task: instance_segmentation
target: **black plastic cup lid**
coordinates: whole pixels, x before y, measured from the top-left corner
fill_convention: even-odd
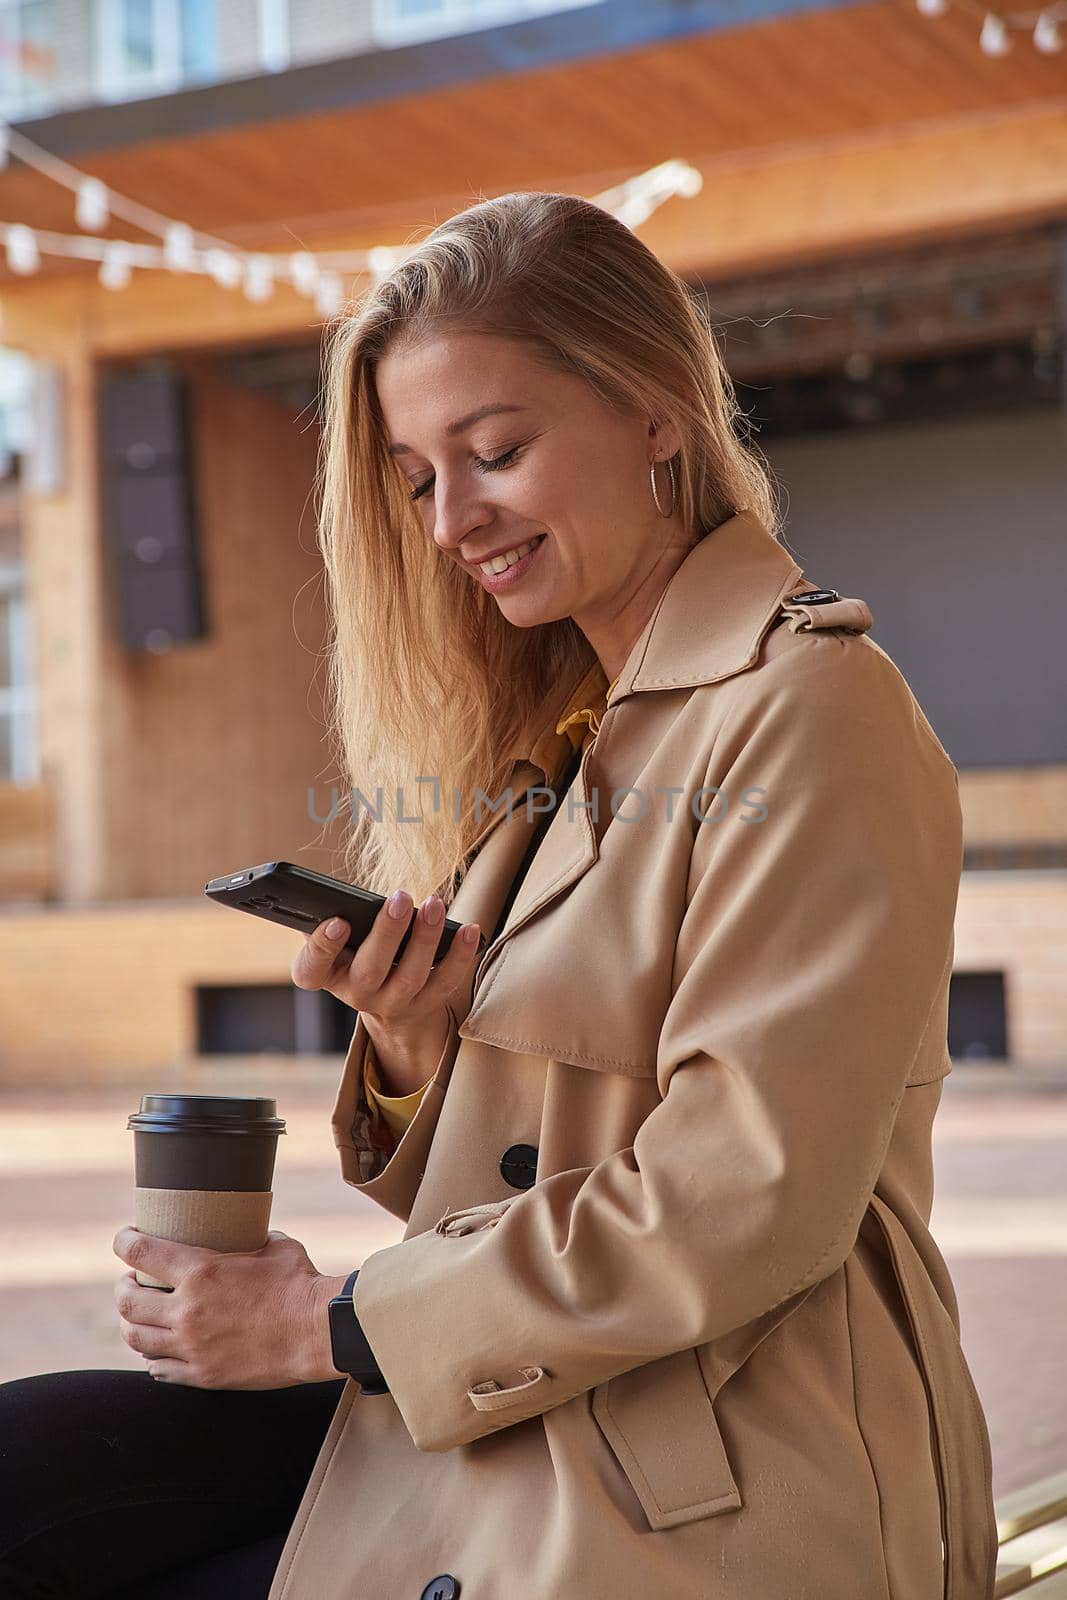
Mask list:
[[[285,1133],[285,1121],[276,1115],[276,1100],[271,1097],[249,1097],[184,1094],[144,1094],[139,1112],[129,1115],[127,1129],[156,1133],[192,1131],[259,1136]]]

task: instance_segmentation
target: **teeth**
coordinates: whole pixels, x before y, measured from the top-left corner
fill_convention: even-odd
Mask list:
[[[480,570],[488,575],[499,574],[522,559],[539,542],[539,538],[544,536],[538,536],[538,538],[527,542],[506,553],[480,565]]]

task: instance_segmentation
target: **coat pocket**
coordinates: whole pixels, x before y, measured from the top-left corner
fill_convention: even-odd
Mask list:
[[[742,1502],[723,1444],[712,1400],[704,1380],[696,1350],[689,1349],[643,1365],[614,1377],[592,1390],[592,1413],[638,1498],[652,1529],[664,1529],[742,1507]]]

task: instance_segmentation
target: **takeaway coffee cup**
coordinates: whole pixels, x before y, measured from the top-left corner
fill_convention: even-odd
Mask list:
[[[285,1121],[277,1116],[274,1098],[181,1094],[143,1094],[139,1111],[130,1115],[127,1126],[134,1131],[135,1170],[134,1221],[138,1230],[158,1237],[223,1251],[258,1250],[268,1242],[273,1177],[278,1135],[285,1133]],[[174,1288],[136,1269],[136,1282],[146,1286]]]

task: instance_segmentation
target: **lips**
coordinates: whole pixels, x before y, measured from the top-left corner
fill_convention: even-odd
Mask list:
[[[510,565],[504,566],[500,572],[487,572],[477,569],[478,580],[487,592],[493,594],[503,593],[522,583],[539,553],[546,536],[542,535],[535,539],[526,553]]]
[[[487,554],[473,561],[471,565],[482,575],[487,575],[481,573],[482,564],[496,560],[513,550],[520,549],[526,544],[532,547],[525,551],[516,561],[509,563],[509,567],[517,565],[535,550],[544,540],[547,535],[541,534],[519,542],[516,546],[509,547],[494,554]],[[503,576],[502,572],[494,575]]]

